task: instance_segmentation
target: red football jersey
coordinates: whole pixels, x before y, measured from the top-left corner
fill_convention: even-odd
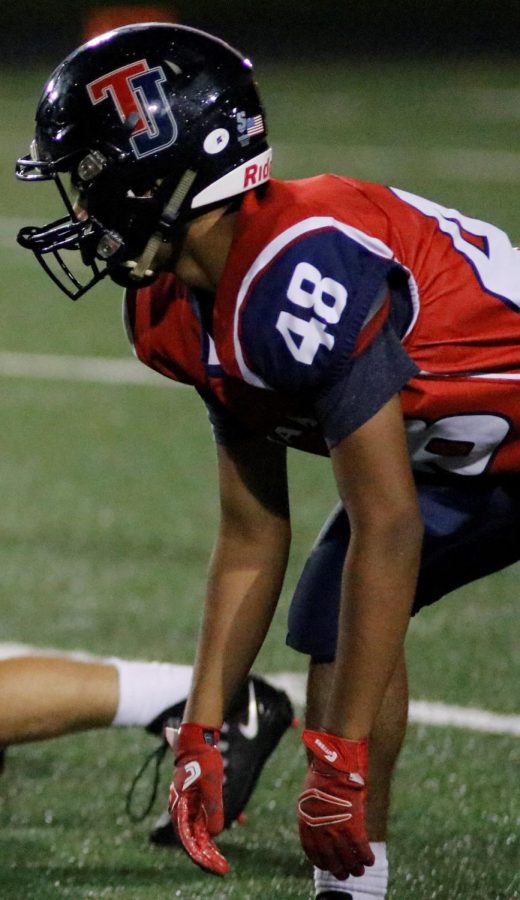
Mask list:
[[[401,396],[414,466],[425,471],[447,471],[465,475],[520,471],[520,267],[520,255],[500,229],[403,191],[335,176],[323,176],[298,182],[271,182],[265,194],[247,193],[239,213],[235,236],[214,303],[211,327],[207,329],[201,306],[172,275],[162,275],[151,287],[128,293],[127,304],[134,343],[139,358],[167,376],[193,384],[204,395],[213,396],[252,429],[312,452],[324,452],[322,434],[308,400],[338,380],[350,361],[363,352],[388,317],[389,303],[381,300],[385,284],[401,311],[401,342],[420,372],[402,385]]]

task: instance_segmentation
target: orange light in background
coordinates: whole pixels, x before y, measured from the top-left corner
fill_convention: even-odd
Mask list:
[[[169,5],[147,4],[134,6],[111,6],[100,8],[90,11],[85,23],[84,34],[84,40],[88,41],[97,36],[120,26],[144,22],[165,22],[174,23],[178,21],[175,10]]]

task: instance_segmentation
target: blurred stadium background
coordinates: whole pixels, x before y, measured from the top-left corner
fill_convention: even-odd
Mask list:
[[[204,413],[189,391],[155,379],[139,384],[140,366],[132,361],[120,323],[120,290],[105,284],[74,306],[57,292],[14,239],[19,225],[47,221],[62,214],[53,189],[14,182],[14,159],[28,148],[35,106],[44,81],[55,64],[88,34],[117,22],[151,15],[138,4],[20,0],[2,8],[0,97],[4,123],[0,147],[0,237],[2,272],[0,359],[1,449],[0,586],[4,640],[101,653],[191,662],[207,561],[216,520],[213,452]],[[298,177],[328,170],[401,186],[494,222],[520,238],[520,64],[517,59],[520,7],[517,1],[439,0],[434,5],[405,0],[348,3],[271,0],[255,3],[182,1],[153,8],[152,18],[170,18],[215,32],[252,55],[268,111],[278,177]],[[520,897],[519,782],[519,686],[518,567],[454,594],[412,623],[408,645],[412,698],[503,714],[495,734],[473,728],[411,724],[396,783],[391,846],[391,900],[510,900]],[[224,835],[220,843],[232,862],[233,873],[223,882],[205,877],[180,855],[146,846],[152,818],[132,826],[124,814],[124,792],[152,741],[140,730],[73,737],[10,750],[0,786],[0,897],[5,898],[107,897],[142,898],[309,898],[308,870],[297,844],[292,808],[305,765],[295,732],[287,736],[266,769],[249,809],[248,824]],[[272,631],[258,662],[258,671],[304,673],[305,661],[284,647],[285,615],[293,583],[335,492],[324,461],[292,456],[291,471],[295,540],[285,591]],[[155,812],[161,811],[169,776],[167,763]],[[113,361],[125,362],[121,380],[112,382]]]

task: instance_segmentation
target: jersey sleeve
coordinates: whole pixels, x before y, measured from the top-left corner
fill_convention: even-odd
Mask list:
[[[388,321],[371,343],[352,363],[347,373],[316,393],[314,406],[318,420],[322,428],[329,450],[366,422],[419,371],[402,346],[393,326]]]
[[[236,321],[235,341],[244,379],[257,384],[259,378],[266,388],[292,392],[320,386],[335,380],[348,365],[363,324],[376,297],[393,269],[400,269],[391,252],[383,243],[337,222],[299,235],[266,260],[260,260],[248,286],[242,289]]]

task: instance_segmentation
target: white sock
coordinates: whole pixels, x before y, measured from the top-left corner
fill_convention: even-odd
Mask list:
[[[191,666],[152,662],[130,661],[117,658],[111,658],[104,661],[117,669],[119,678],[119,703],[112,725],[117,726],[146,726],[165,709],[185,699],[189,692],[193,671]]]
[[[349,877],[345,880],[338,880],[329,872],[314,867],[314,881],[316,895],[327,890],[333,890],[337,892],[351,895],[353,900],[382,900],[386,897],[388,885],[388,864],[386,846],[386,842],[370,842],[370,846],[375,856],[374,866],[366,867],[364,875],[360,877]]]

